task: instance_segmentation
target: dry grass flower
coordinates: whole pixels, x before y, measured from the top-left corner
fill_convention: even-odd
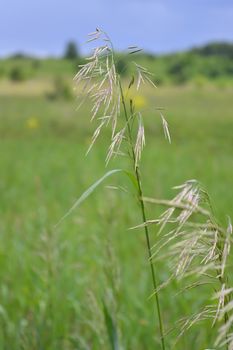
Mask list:
[[[208,285],[210,295],[214,293],[211,304],[207,298],[205,306],[194,315],[186,318],[183,322],[180,331],[180,336],[193,325],[201,320],[208,319],[212,320],[212,326],[218,325],[218,335],[216,339],[215,346],[227,346],[228,350],[233,350],[233,288],[229,287],[229,278],[228,274],[230,249],[232,244],[232,226],[229,218],[228,226],[224,227],[219,224],[213,212],[209,196],[202,188],[198,182],[194,180],[190,180],[179,186],[174,188],[180,192],[171,200],[160,200],[144,197],[145,202],[163,205],[168,207],[157,220],[149,220],[143,225],[150,225],[155,224],[161,226],[159,231],[160,237],[159,242],[154,246],[152,255],[154,259],[166,259],[169,263],[171,270],[171,275],[168,282],[163,284],[165,288],[171,280],[175,279],[187,285],[182,289],[183,292],[195,288]],[[162,234],[166,229],[166,233]]]

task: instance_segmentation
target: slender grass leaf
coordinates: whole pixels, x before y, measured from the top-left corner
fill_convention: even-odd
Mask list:
[[[138,49],[136,50],[132,51],[128,54],[134,54],[142,51],[142,49]]]
[[[114,174],[121,172],[125,173],[128,177],[136,189],[138,189],[137,181],[136,178],[132,172],[126,171],[122,169],[115,169],[108,172],[102,177],[89,187],[78,199],[73,205],[66,213],[58,222],[55,226],[55,228],[65,219],[78,207],[91,195],[94,191],[105,179]]]
[[[103,299],[103,309],[104,313],[105,323],[107,330],[109,340],[110,344],[112,350],[118,350],[120,349],[119,346],[117,330],[115,323],[111,314],[110,313],[106,304]]]
[[[105,179],[114,174],[123,171],[122,169],[115,169],[108,172],[102,177],[89,187],[78,199],[73,205],[59,221],[55,226],[56,227],[66,218],[78,207],[89,197],[92,193]]]
[[[138,183],[135,175],[133,175],[135,174],[129,171],[125,171],[124,169],[124,172],[128,177],[133,185],[138,192]]]

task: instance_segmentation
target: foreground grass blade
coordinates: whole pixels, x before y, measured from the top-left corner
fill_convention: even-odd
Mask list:
[[[114,174],[123,171],[122,169],[115,169],[108,172],[102,177],[89,187],[78,199],[73,205],[59,221],[55,226],[55,228],[65,219],[79,206],[89,197],[92,193],[105,179]]]
[[[118,350],[120,349],[119,346],[117,330],[115,323],[110,313],[106,304],[103,299],[103,307],[105,322],[109,339],[110,345],[112,350]]]
[[[86,190],[78,199],[73,205],[66,213],[58,222],[55,226],[55,228],[65,219],[79,206],[89,197],[92,193],[105,179],[114,174],[121,172],[125,173],[128,177],[134,186],[137,186],[136,179],[133,173],[126,171],[122,169],[115,169],[108,172],[103,176],[99,179]]]

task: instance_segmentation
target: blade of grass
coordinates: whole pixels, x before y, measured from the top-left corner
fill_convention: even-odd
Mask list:
[[[56,228],[59,225],[78,207],[95,191],[95,189],[99,187],[99,185],[101,185],[103,181],[112,175],[117,173],[122,172],[127,175],[133,185],[137,188],[137,182],[135,177],[134,174],[128,171],[121,169],[114,169],[106,173],[99,179],[86,190],[75,202],[72,206],[57,223],[54,227]]]
[[[119,350],[119,344],[117,330],[115,323],[111,314],[106,304],[103,299],[103,309],[104,313],[105,323],[107,330],[109,340],[110,344],[112,350]]]

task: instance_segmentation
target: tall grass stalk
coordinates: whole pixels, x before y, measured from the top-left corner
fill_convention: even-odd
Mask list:
[[[87,59],[89,62],[81,66],[75,78],[82,96],[81,104],[84,102],[83,95],[88,97],[93,103],[91,120],[97,119],[99,123],[93,135],[91,144],[88,150],[88,153],[104,127],[111,124],[111,132],[112,136],[106,159],[107,164],[113,156],[120,156],[126,154],[121,150],[126,149],[128,155],[132,162],[132,166],[133,170],[130,176],[134,183],[137,192],[137,196],[140,206],[142,221],[147,222],[146,212],[143,197],[143,192],[139,164],[145,140],[142,112],[135,110],[134,98],[128,98],[128,95],[135,83],[137,92],[142,84],[148,83],[155,87],[151,74],[147,69],[133,62],[136,75],[133,75],[125,94],[123,90],[121,75],[117,70],[116,58],[114,52],[113,45],[108,35],[98,27],[95,32],[89,34],[89,38],[88,42],[102,42],[99,46],[94,49],[92,56]],[[154,292],[157,290],[158,283],[152,258],[151,244],[148,226],[144,226],[147,250]],[[155,306],[157,310],[159,326],[161,349],[165,350],[164,329],[159,297],[158,293],[155,293]],[[170,141],[170,137],[166,120],[161,116],[165,135]],[[134,46],[128,48],[130,55],[137,53],[141,50]],[[135,123],[139,127],[135,131]],[[121,117],[123,112],[124,120]]]
[[[126,105],[126,103],[120,79],[119,77],[119,82],[123,107],[127,126],[129,143],[130,145],[133,163],[133,167],[137,181],[138,191],[138,199],[140,203],[141,214],[143,222],[146,222],[147,220],[144,202],[143,198],[143,194],[141,178],[140,173],[139,166],[136,161],[136,157],[135,153],[131,127],[129,121]],[[158,290],[157,289],[157,282],[154,265],[153,264],[151,246],[149,232],[148,227],[144,225],[144,229],[148,254],[148,255],[154,291]],[[161,342],[161,346],[163,350],[165,350],[164,330],[159,298],[159,294],[155,292],[156,306],[158,316],[160,333]],[[133,105],[131,101],[130,106],[130,113],[132,117],[134,113],[133,110]]]

